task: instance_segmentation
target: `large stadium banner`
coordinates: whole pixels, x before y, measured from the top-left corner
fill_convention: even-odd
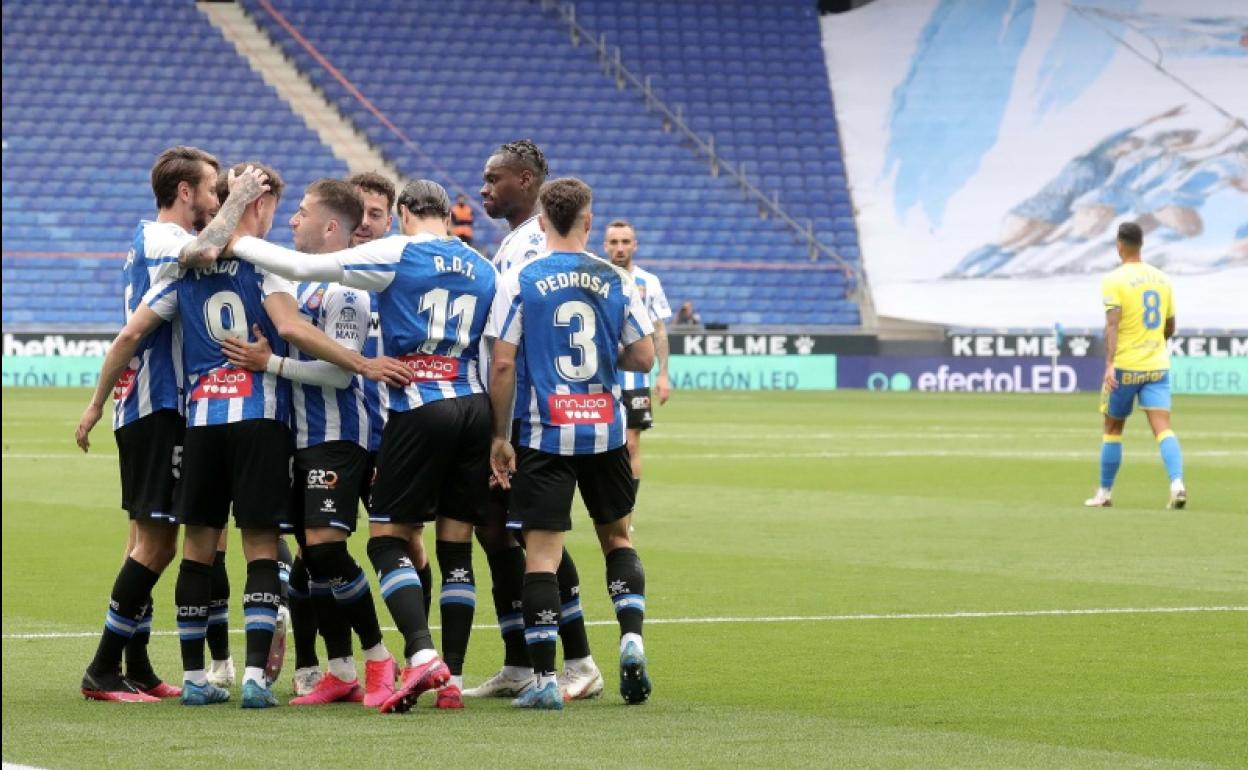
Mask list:
[[[1138,221],[1146,231],[1144,257],[1173,276],[1180,328],[1242,328],[1248,282],[1248,7],[1240,0],[879,0],[851,12],[823,17],[823,39],[865,262],[880,315],[977,327],[1098,326],[1102,321],[1099,278],[1118,263],[1113,241],[1119,222]]]

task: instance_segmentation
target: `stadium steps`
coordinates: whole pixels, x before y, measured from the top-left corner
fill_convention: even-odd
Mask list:
[[[236,3],[196,2],[197,7],[246,60],[249,64],[275,91],[337,157],[348,165],[349,172],[377,171],[395,180],[401,178],[398,170],[359,133],[353,124],[338,111],[241,7]]]

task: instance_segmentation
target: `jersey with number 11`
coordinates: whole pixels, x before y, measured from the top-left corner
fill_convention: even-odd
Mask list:
[[[343,272],[341,284],[375,292],[384,353],[405,363],[412,375],[411,383],[404,388],[388,387],[388,406],[391,411],[405,412],[436,401],[484,393],[478,372],[481,337],[495,292],[497,273],[491,262],[457,238],[422,234],[411,236],[399,235],[382,238],[336,253]]]
[[[236,369],[229,364],[220,345],[226,337],[256,342],[251,328],[254,323],[259,325],[275,355],[287,355],[287,347],[263,308],[264,299],[275,291],[294,295],[294,287],[287,281],[237,259],[220,259],[208,267],[188,270],[180,278],[153,287],[144,300],[156,313],[167,321],[180,318],[183,329],[183,352],[187,394],[187,422],[190,427],[224,424],[263,418],[289,422],[291,401],[290,382],[270,373]]]
[[[1165,273],[1155,267],[1139,262],[1126,262],[1104,277],[1102,284],[1103,303],[1107,310],[1119,308],[1121,312],[1118,335],[1118,343],[1114,363],[1115,368],[1128,371],[1155,371],[1169,368],[1169,359],[1164,332],[1167,319],[1175,315],[1171,283]]]

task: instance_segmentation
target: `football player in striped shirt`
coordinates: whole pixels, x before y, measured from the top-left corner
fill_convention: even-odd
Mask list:
[[[555,677],[555,641],[562,612],[557,571],[570,525],[572,500],[578,486],[606,557],[608,587],[621,629],[620,656],[621,694],[629,704],[645,702],[651,691],[641,633],[644,613],[644,572],[628,530],[635,497],[627,447],[619,370],[648,371],[653,363],[652,324],[630,274],[584,251],[592,225],[591,189],[579,180],[565,177],[542,186],[540,221],[551,253],[512,268],[501,280],[486,332],[494,341],[490,390],[494,416],[491,467],[498,485],[511,488],[509,522],[523,527],[526,552],[523,604],[526,641],[537,681],[512,702],[522,708],[561,709],[564,701]],[[526,372],[526,387],[518,389],[515,372],[521,359]],[[526,411],[511,437],[514,404]]]
[[[651,318],[654,328],[654,344],[658,370],[655,380],[655,392],[661,405],[666,403],[671,392],[668,368],[669,346],[666,330],[666,322],[673,314],[658,277],[636,265],[634,259],[638,243],[635,228],[628,220],[618,219],[607,224],[604,236],[604,251],[613,264],[629,273],[636,283],[638,292]],[[635,490],[639,491],[642,474],[642,460],[640,446],[641,433],[653,427],[652,400],[649,373],[626,372],[622,372],[622,394],[627,416],[627,441]]]
[[[546,253],[546,235],[538,224],[538,195],[549,169],[542,150],[527,138],[499,146],[487,162],[483,172],[482,204],[489,217],[506,219],[512,229],[501,244],[493,261],[501,274]],[[478,538],[488,557],[494,586],[493,598],[505,649],[503,668],[479,686],[464,692],[470,697],[514,697],[533,684],[534,679],[525,645],[521,593],[524,568],[524,552],[507,528],[507,490],[495,487],[491,496],[491,513],[487,526],[478,528]],[[561,690],[567,700],[597,697],[603,690],[602,675],[593,659],[581,609],[579,573],[569,552],[564,551],[557,574],[562,606],[560,633],[564,654],[564,666],[557,678]],[[524,387],[525,375],[522,364],[515,373],[520,387]],[[517,405],[516,420],[524,416],[521,405]],[[483,367],[482,375],[488,382],[488,367]]]
[[[265,338],[259,334],[256,344],[228,338],[222,344],[231,363],[247,370],[274,372],[294,383],[292,396],[294,443],[291,515],[316,602],[313,618],[325,640],[330,670],[293,699],[290,705],[321,705],[339,701],[362,702],[367,706],[379,706],[392,691],[398,666],[385,647],[367,578],[347,549],[347,538],[355,530],[359,501],[367,502],[371,472],[369,452],[371,418],[359,376],[332,363],[316,360],[294,347],[290,358],[273,355]],[[308,187],[290,223],[296,249],[317,254],[347,249],[363,215],[363,205],[354,187],[343,180],[321,179]],[[345,348],[360,353],[369,333],[371,305],[368,293],[330,282],[302,282],[295,288],[300,314]],[[360,687],[352,655],[350,631],[358,633],[366,661],[368,694]],[[309,679],[307,667],[296,670],[296,681]],[[310,672],[319,675],[319,666],[312,666]]]
[[[364,205],[364,216],[352,239],[353,247],[387,235],[393,220],[392,212],[397,194],[394,183],[382,174],[375,172],[360,172],[346,180],[354,186]],[[369,441],[370,461],[370,476],[375,473],[376,461],[388,406],[387,389],[364,379],[365,400],[369,410],[372,434]],[[414,530],[409,542],[408,552],[421,580],[425,611],[428,616],[432,600],[432,575],[430,563],[423,542],[423,527]],[[370,293],[373,309],[369,336],[365,343],[363,354],[367,357],[381,356],[383,350],[376,296]]]
[[[402,368],[382,360],[368,360],[345,349],[299,318],[290,284],[236,259],[216,259],[218,251],[206,265],[192,267],[177,279],[153,286],[110,348],[102,367],[101,383],[115,381],[144,337],[160,328],[161,322],[180,320],[183,331],[182,361],[187,383],[187,426],[176,512],[185,527],[184,554],[175,591],[184,673],[181,697],[184,705],[203,705],[227,701],[230,693],[207,682],[203,653],[212,587],[212,561],[232,506],[248,565],[244,602],[247,659],[243,681],[242,706],[249,709],[277,705],[264,676],[278,611],[280,587],[277,560],[278,529],[285,518],[289,495],[290,436],[288,426],[290,402],[289,383],[268,372],[261,376],[230,366],[221,349],[223,339],[249,335],[253,321],[284,352],[280,336],[312,354],[375,377],[392,376],[397,383],[407,381]],[[239,233],[267,234],[283,184],[277,173],[259,163],[232,168],[231,194],[209,229],[225,214],[237,218]],[[78,431],[83,442],[92,423],[85,417]]]
[[[476,597],[471,565],[472,528],[483,520],[487,485],[490,426],[489,403],[478,375],[480,338],[495,290],[496,272],[490,262],[449,233],[451,199],[439,184],[421,179],[406,185],[397,202],[402,235],[380,239],[331,254],[311,255],[294,252],[254,238],[242,238],[232,247],[235,255],[295,280],[331,280],[377,293],[384,349],[410,367],[411,385],[389,390],[389,415],[384,429],[370,516],[369,556],[379,576],[382,594],[405,640],[406,667],[394,694],[380,706],[383,713],[409,710],[423,691],[439,689],[438,707],[462,707],[453,673],[436,653],[424,609],[421,583],[407,550],[414,530],[436,520],[438,541],[458,544],[464,560],[452,570],[458,578],[454,596],[463,611],[456,617],[443,602],[444,646],[462,658]]]
[[[120,461],[122,505],[131,518],[125,561],[114,583],[104,629],[95,656],[84,675],[80,689],[87,698],[115,701],[154,701],[179,695],[179,689],[162,682],[152,669],[147,650],[152,618],[151,590],[175,554],[178,529],[172,501],[185,426],[182,408],[181,334],[178,328],[166,325],[138,345],[119,379],[102,382],[81,423],[95,425],[110,389],[114,401],[113,426]],[[201,249],[205,239],[190,234],[194,231],[203,233],[219,206],[215,190],[220,164],[214,156],[195,147],[175,146],[160,153],[150,173],[158,211],[154,221],[140,221],[123,268],[125,283],[124,312],[128,320],[151,285],[177,276],[181,252]],[[233,227],[239,212],[226,212],[220,227]],[[80,425],[77,441],[85,452],[90,443]],[[125,678],[120,671],[124,649],[127,667]]]

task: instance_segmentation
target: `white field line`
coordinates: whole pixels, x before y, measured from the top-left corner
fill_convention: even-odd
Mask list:
[[[886,450],[882,451],[854,450],[847,451],[771,452],[684,453],[646,452],[646,458],[669,461],[690,460],[748,460],[771,459],[848,459],[857,458],[876,459],[899,458],[940,458],[1029,459],[1045,460],[1086,459],[1098,457],[1098,450],[1093,449],[1078,451],[992,450],[931,450],[918,449],[914,450]],[[1248,459],[1248,451],[1214,450],[1184,450],[1184,456],[1206,458],[1241,457]]]
[[[773,432],[755,433],[735,428],[729,431],[711,429],[696,433],[665,433],[658,429],[647,432],[646,441],[738,440],[743,441],[767,440],[784,441],[852,439],[917,439],[922,440],[945,439],[998,439],[1017,435],[1017,431],[944,431],[935,428],[905,431],[871,431]],[[1028,438],[1041,437],[1062,438],[1076,435],[1087,436],[1090,432],[1085,428],[1024,430]],[[1248,438],[1248,432],[1224,431],[1194,431],[1181,431],[1180,438]],[[1096,428],[1092,428],[1091,435],[1096,439]],[[1148,434],[1141,432],[1141,438],[1146,438]]]
[[[955,458],[959,457],[993,459],[1082,459],[1095,458],[1099,450],[1094,447],[1084,450],[978,450],[974,449],[852,450],[801,451],[680,453],[662,452],[647,453],[646,457],[663,460],[734,460],[783,459],[842,459],[859,458],[876,459],[899,458]],[[1196,450],[1186,449],[1183,456],[1194,458],[1227,458],[1242,457],[1248,460],[1248,450]],[[65,459],[84,456],[77,453],[32,453],[10,452],[2,455],[4,460],[30,460]],[[85,458],[115,460],[116,454],[87,454]]]
[[[32,766],[3,762],[2,765],[2,770],[43,770],[45,769]]]
[[[981,611],[963,611],[940,613],[902,613],[868,614],[766,616],[662,618],[646,618],[645,625],[678,625],[756,623],[782,623],[914,620],[939,620],[1042,617],[1232,612],[1248,612],[1248,605],[1228,605],[1224,606],[1146,607]],[[100,631],[82,631],[78,632],[54,632],[4,633],[3,640],[73,639],[98,637]],[[615,626],[616,620],[586,620],[587,626]],[[496,624],[475,624],[472,628],[485,630],[497,628]],[[154,631],[153,636],[177,636],[176,631]],[[233,634],[245,633],[241,628],[230,628]],[[387,626],[382,631],[396,631],[395,627]],[[437,630],[442,627],[435,625],[431,629]]]

